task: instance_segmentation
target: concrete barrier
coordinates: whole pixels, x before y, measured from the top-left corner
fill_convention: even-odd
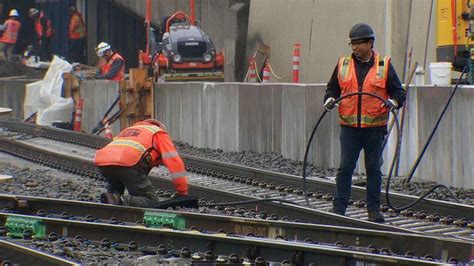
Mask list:
[[[25,95],[25,84],[37,81],[38,80],[14,79],[10,80],[0,80],[0,106],[10,108],[12,109],[11,118],[15,118],[22,119],[23,117],[23,103]]]
[[[155,85],[155,117],[163,121],[174,139],[186,142],[197,147],[238,151],[251,150],[261,152],[277,152],[290,159],[302,160],[307,142],[315,123],[324,110],[322,106],[323,98],[326,88],[325,84],[256,84],[234,83],[169,83]],[[474,114],[474,108],[471,103],[474,99],[474,86],[462,86],[458,92],[416,173],[415,177],[458,187],[473,188],[474,160],[470,154],[470,147],[474,147],[474,140],[469,136],[474,126],[474,122],[471,118]],[[450,88],[444,87],[423,86],[410,88],[403,138],[399,175],[406,175],[422,148],[437,119],[450,92]],[[338,167],[340,150],[338,117],[337,112],[330,112],[321,125],[312,144],[310,159],[316,165],[331,167]],[[384,155],[383,173],[387,173],[395,147],[395,134],[392,135]],[[364,163],[360,162],[356,171],[364,172]]]
[[[80,94],[84,101],[84,108],[82,116],[82,130],[88,133],[90,133],[95,126],[103,117],[109,107],[112,104],[119,94],[119,83],[115,81],[103,80],[87,80],[80,83]],[[111,126],[114,137],[120,130],[120,120],[118,119]],[[111,116],[119,110],[119,105],[117,104],[108,115]],[[105,131],[100,134],[105,137]]]

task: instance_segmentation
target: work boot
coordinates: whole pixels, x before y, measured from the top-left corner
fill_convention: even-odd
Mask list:
[[[122,205],[123,203],[121,198],[119,194],[115,193],[110,193],[106,192],[108,193],[102,193],[100,199],[101,203],[116,205]]]
[[[377,210],[373,211],[368,211],[368,220],[372,222],[379,223],[384,223],[384,216]]]

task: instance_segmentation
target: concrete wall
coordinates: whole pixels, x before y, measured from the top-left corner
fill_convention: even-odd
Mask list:
[[[323,111],[322,104],[325,88],[324,84],[295,85],[291,84],[196,83],[168,83],[155,86],[155,117],[165,123],[172,137],[198,147],[236,151],[251,150],[261,152],[277,152],[287,158],[302,160],[307,142],[314,126]],[[474,122],[471,118],[474,114],[472,103],[474,99],[474,87],[460,87],[416,173],[416,177],[459,187],[474,188],[474,160],[469,151],[474,145],[474,139],[469,135],[474,129]],[[439,115],[451,90],[446,87],[423,86],[418,88],[410,87],[403,138],[400,169],[399,175],[406,175],[421,150]],[[337,167],[339,163],[339,129],[337,112],[331,112],[323,120],[312,144],[310,159],[316,165],[331,167]],[[395,148],[394,141],[395,134],[392,134],[384,156],[384,173],[388,173],[388,168]],[[358,167],[358,172],[365,172],[362,161]]]
[[[292,56],[294,42],[300,42],[302,46],[300,82],[305,83],[324,83],[328,81],[337,62],[337,58],[352,53],[347,44],[349,31],[352,25],[359,22],[365,22],[372,26],[377,35],[375,45],[376,50],[393,58],[392,62],[402,80],[404,76],[406,59],[406,51],[413,47],[413,65],[416,60],[422,64],[426,53],[427,58],[427,65],[435,60],[435,6],[433,10],[432,22],[428,31],[429,14],[431,0],[405,0],[401,1],[387,0],[369,0],[363,1],[341,0],[323,0],[319,1],[305,0],[260,0],[251,2],[249,21],[247,56],[253,54],[259,41],[271,47],[270,59],[275,72],[280,76],[286,76],[281,80],[271,77],[274,82],[291,82]],[[428,49],[424,49],[428,32]]]
[[[87,80],[80,83],[80,94],[84,101],[84,107],[82,119],[82,130],[90,134],[92,130],[103,117],[108,109],[119,95],[119,83],[115,81],[103,80]],[[118,119],[111,126],[114,137],[120,130],[120,120]],[[119,110],[119,106],[117,103],[110,113],[108,117],[110,117]],[[105,136],[105,130],[101,135]]]
[[[37,81],[38,80],[23,80],[17,79],[19,80],[4,80],[0,81],[0,107],[4,107],[11,108],[12,112],[11,117],[14,118],[23,119],[23,103],[25,95],[25,84]]]

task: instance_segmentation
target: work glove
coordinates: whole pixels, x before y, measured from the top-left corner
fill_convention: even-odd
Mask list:
[[[187,196],[188,194],[188,185],[187,178],[185,177],[181,177],[174,179],[172,182],[175,187],[178,196]]]
[[[398,104],[396,100],[392,99],[389,99],[385,101],[381,106],[381,107],[385,107],[384,106],[390,111],[393,109],[397,109],[398,108]]]
[[[336,105],[336,101],[333,97],[329,97],[328,100],[327,98],[324,104],[324,108],[328,111],[332,110]]]

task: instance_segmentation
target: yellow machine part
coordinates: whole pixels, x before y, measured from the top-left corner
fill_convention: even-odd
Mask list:
[[[454,45],[453,34],[452,4],[455,4],[456,27],[457,43],[458,46],[466,46],[466,39],[469,33],[469,21],[462,16],[463,13],[467,15],[470,14],[470,10],[467,4],[469,0],[437,0],[436,4],[437,8],[437,47],[444,46],[450,46]],[[470,39],[469,44],[473,43]]]
[[[469,64],[470,48],[474,47],[474,37],[470,38],[468,37],[474,33],[474,1],[470,0],[436,0],[436,15],[437,21],[436,28],[437,32],[436,37],[436,42],[437,46],[436,51],[436,60],[439,62],[450,62],[453,64],[454,70],[460,71]],[[455,29],[455,36],[453,33],[453,29]]]

